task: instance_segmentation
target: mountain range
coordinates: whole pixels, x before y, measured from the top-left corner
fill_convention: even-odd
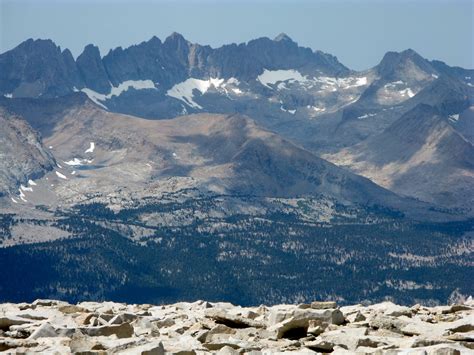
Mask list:
[[[311,263],[349,279],[349,266],[367,273],[365,260],[382,263],[364,295],[346,287],[330,287],[326,279],[312,279],[310,269],[297,270],[292,266],[278,277],[282,289],[261,285],[243,300],[248,303],[287,301],[291,291],[291,279],[306,287],[301,297],[308,298],[312,287],[329,287],[326,292],[348,301],[385,297],[392,285],[412,281],[416,268],[423,267],[430,283],[408,292],[399,288],[398,301],[418,299],[441,301],[455,289],[472,290],[462,278],[434,280],[435,269],[445,268],[457,273],[471,254],[474,193],[473,124],[474,71],[423,58],[412,49],[387,53],[375,67],[362,71],[350,70],[331,55],[300,46],[285,34],[217,48],[191,43],[175,32],[163,41],[155,37],[128,48],[115,48],[102,57],[97,46],[87,45],[77,59],[50,40],[28,40],[0,56],[0,120],[2,124],[0,160],[0,239],[5,267],[11,269],[21,261],[48,260],[52,267],[41,277],[34,272],[25,281],[39,283],[33,293],[23,284],[16,295],[80,298],[93,292],[100,297],[124,297],[130,302],[133,288],[141,281],[157,292],[152,300],[188,297],[193,289],[205,299],[217,295],[239,301],[238,296],[203,281],[201,272],[221,278],[224,286],[231,280],[252,281],[252,274],[275,282],[274,271],[262,265]],[[91,290],[92,269],[78,261],[85,257],[88,265],[107,265],[107,279],[118,285]],[[75,265],[86,279],[68,273],[60,275],[70,257],[76,258]],[[177,274],[199,260],[201,270],[188,280]],[[248,271],[237,270],[235,255],[250,259]],[[65,294],[51,291],[58,282],[69,285]],[[360,241],[377,244],[380,248],[366,251]],[[186,249],[193,237],[192,245],[210,258]],[[143,274],[126,260],[139,260]],[[433,230],[441,238],[427,242]],[[394,261],[388,270],[381,267],[388,259]],[[125,247],[119,256],[113,242]],[[85,244],[91,255],[78,253]],[[263,294],[266,286],[274,290],[271,296]],[[449,261],[452,255],[462,255],[457,262]],[[115,256],[105,262],[104,254]],[[407,272],[398,271],[401,263]]]

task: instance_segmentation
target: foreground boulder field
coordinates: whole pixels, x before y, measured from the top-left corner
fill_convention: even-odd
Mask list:
[[[424,354],[449,355],[474,353],[474,301],[470,298],[465,302],[448,306],[427,307],[419,305],[408,307],[385,302],[368,306],[358,305],[338,307],[335,302],[314,302],[310,304],[263,306],[246,308],[226,303],[212,303],[204,301],[163,305],[84,302],[73,305],[66,302],[51,300],[37,300],[32,303],[0,304],[0,353],[94,354],[255,354],[291,353],[304,354],[328,353],[339,354]]]

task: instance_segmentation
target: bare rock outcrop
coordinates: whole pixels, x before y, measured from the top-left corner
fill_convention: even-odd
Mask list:
[[[316,354],[332,353],[337,354],[424,354],[428,355],[459,354],[474,353],[474,302],[471,297],[465,303],[447,306],[429,307],[418,305],[411,307],[400,306],[387,302],[367,306],[359,305],[339,307],[333,302],[314,302],[310,304],[249,307],[235,306],[229,303],[212,303],[201,301],[157,306],[146,304],[142,305],[105,302],[83,302],[75,305],[53,300],[38,300],[30,304],[16,304],[6,303],[0,305],[0,353],[102,354],[271,354],[275,353]]]

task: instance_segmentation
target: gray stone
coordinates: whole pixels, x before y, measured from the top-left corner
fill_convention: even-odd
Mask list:
[[[233,348],[234,347],[228,346],[223,346],[217,353],[217,354],[222,355],[237,355],[241,353]]]
[[[205,312],[206,317],[213,319],[217,323],[223,324],[228,326],[232,328],[241,328],[252,327],[259,328],[264,327],[264,324],[253,319],[247,318],[237,315],[230,314],[225,312],[217,309],[210,309]]]
[[[68,337],[72,336],[75,332],[76,330],[72,328],[56,328],[52,325],[50,323],[46,322],[41,325],[32,333],[28,339],[48,338],[59,337],[64,337],[64,336]]]
[[[66,314],[78,313],[82,313],[86,311],[85,309],[79,306],[75,305],[65,305],[58,307],[58,310]]]
[[[401,329],[407,326],[408,324],[407,322],[399,319],[395,317],[393,317],[382,315],[376,315],[374,318],[369,321],[369,326],[376,329],[385,329],[398,332],[401,332]]]
[[[314,309],[333,309],[337,307],[337,306],[336,302],[330,301],[325,301],[323,302],[319,301],[315,301],[311,303],[311,308]]]
[[[119,338],[128,338],[133,336],[134,330],[131,325],[127,323],[124,323],[119,325],[109,325],[96,327],[84,328],[80,328],[83,334],[91,336],[106,336],[115,335]]]
[[[235,349],[240,349],[240,346],[236,344],[228,342],[210,342],[212,343],[207,343],[203,344],[204,347],[209,350],[214,351],[219,350],[225,347],[229,347]]]
[[[0,316],[0,330],[4,330],[2,331],[8,330],[10,326],[15,325],[19,325],[27,323],[31,323],[31,320],[22,318],[20,317],[6,317],[2,316],[1,318]]]
[[[130,323],[136,320],[138,317],[137,315],[129,313],[120,313],[122,314],[115,315],[108,319],[109,324],[115,324]]]
[[[31,304],[34,306],[47,306],[52,307],[50,306],[64,305],[68,305],[68,303],[66,302],[54,300],[46,299],[37,299]]]

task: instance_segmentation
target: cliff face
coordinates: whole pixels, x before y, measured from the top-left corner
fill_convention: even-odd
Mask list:
[[[0,74],[0,94],[13,92],[15,97],[44,97],[51,98],[71,93],[77,89],[87,87],[105,95],[110,91],[111,85],[117,85],[128,80],[135,80],[145,77],[168,88],[190,76],[202,77],[217,76],[227,78],[234,77],[245,80],[256,77],[266,68],[303,68],[314,71],[318,70],[330,75],[347,74],[351,71],[343,65],[332,55],[302,47],[288,38],[280,39],[259,38],[239,45],[233,44],[214,49],[208,46],[191,43],[178,33],[173,33],[163,42],[156,37],[125,49],[120,47],[112,50],[101,59],[99,48],[89,43],[75,61],[69,49],[62,50],[52,40],[27,40],[11,50],[0,54],[0,66],[3,70]]]
[[[18,200],[24,200],[24,191],[29,191],[35,184],[33,179],[40,178],[53,168],[55,164],[54,158],[48,150],[43,145],[40,137],[23,118],[12,114],[0,108],[0,150],[0,196],[8,193],[12,193],[19,188]]]
[[[400,353],[435,354],[466,354],[472,352],[472,335],[474,316],[474,302],[471,298],[450,306],[426,307],[419,305],[407,307],[385,302],[368,306],[357,305],[338,308],[335,302],[314,302],[310,304],[265,306],[243,308],[229,303],[211,303],[203,301],[157,306],[148,304],[136,305],[108,302],[85,302],[73,305],[61,301],[47,300],[38,300],[30,304],[25,303],[17,304],[0,304],[0,351],[17,352],[65,353],[176,354],[262,354],[287,353],[310,354],[322,353],[345,354],[396,354]]]

